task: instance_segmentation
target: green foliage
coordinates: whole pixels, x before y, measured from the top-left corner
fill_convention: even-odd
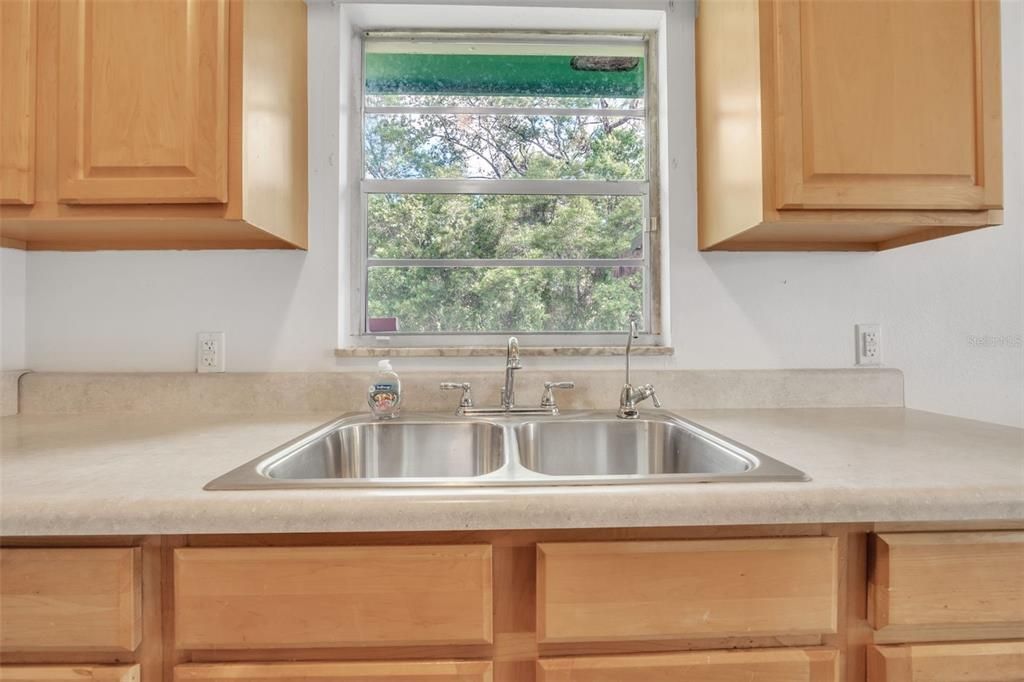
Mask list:
[[[629,311],[642,309],[643,271],[635,268],[527,267],[374,267],[372,258],[435,259],[534,259],[617,258],[639,255],[643,231],[643,198],[634,196],[586,196],[370,194],[367,212],[370,262],[368,308],[370,317],[398,317],[401,332],[565,331],[605,331],[622,329]],[[366,174],[375,178],[454,178],[458,177],[621,180],[646,178],[646,158],[642,119],[575,116],[512,116],[414,115],[368,116],[365,131]]]

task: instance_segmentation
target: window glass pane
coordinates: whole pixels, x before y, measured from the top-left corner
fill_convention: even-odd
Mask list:
[[[644,232],[650,196],[574,195],[572,186],[594,193],[617,191],[573,181],[648,181],[646,43],[637,37],[578,35],[555,37],[495,33],[459,37],[425,33],[379,33],[364,42],[364,198],[366,209],[366,332],[381,333],[620,332],[628,313],[646,308]],[[614,266],[587,260],[616,261]],[[476,260],[472,267],[456,260]]]
[[[494,95],[460,95],[440,93],[418,94],[380,94],[366,93],[365,103],[367,107],[431,107],[549,109],[589,109],[619,111],[638,111],[644,108],[644,98],[621,97],[555,96],[531,95],[516,96]]]
[[[374,95],[387,94],[428,95],[434,94],[471,95],[640,98],[644,96],[645,78],[644,48],[638,41],[595,44],[575,42],[565,44],[483,40],[474,42],[417,39],[371,40],[366,41],[364,65],[366,93]]]
[[[633,117],[446,114],[390,114],[364,116],[364,154],[366,177],[378,179],[422,178],[462,178],[485,179],[514,178],[545,179],[640,180],[646,179],[645,128],[644,119]]]
[[[371,267],[369,271],[368,326],[375,329],[388,329],[403,333],[504,332],[604,332],[621,330],[629,312],[643,309],[643,269],[630,267],[585,268],[579,267],[481,267],[471,268]]]
[[[367,198],[368,245],[370,258],[427,258],[431,259],[476,258],[518,259],[535,258],[641,258],[643,254],[643,196],[407,194],[370,194]]]

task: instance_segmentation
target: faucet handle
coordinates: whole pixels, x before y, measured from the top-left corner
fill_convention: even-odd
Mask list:
[[[548,408],[557,409],[553,391],[555,389],[566,390],[575,388],[575,383],[572,381],[546,381],[544,384],[544,390],[540,405],[543,408]]]
[[[639,390],[641,396],[641,400],[650,397],[655,408],[661,408],[662,404],[658,397],[657,397],[655,389],[652,384],[644,384]]]
[[[461,390],[462,394],[459,405],[460,408],[468,408],[474,406],[471,390],[471,384],[467,382],[443,382],[439,385],[441,390]]]

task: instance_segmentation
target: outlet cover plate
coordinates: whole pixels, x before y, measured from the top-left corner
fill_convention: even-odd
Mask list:
[[[197,373],[216,373],[225,371],[225,364],[226,344],[224,332],[201,332],[197,335],[196,358]]]
[[[882,358],[881,335],[880,324],[859,324],[855,325],[856,337],[856,366],[880,366]]]

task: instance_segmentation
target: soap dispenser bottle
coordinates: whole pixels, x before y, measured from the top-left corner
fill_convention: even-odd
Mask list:
[[[399,377],[393,370],[389,360],[385,359],[378,362],[378,371],[368,389],[368,403],[374,416],[379,419],[390,419],[399,416],[401,397],[401,385]]]

